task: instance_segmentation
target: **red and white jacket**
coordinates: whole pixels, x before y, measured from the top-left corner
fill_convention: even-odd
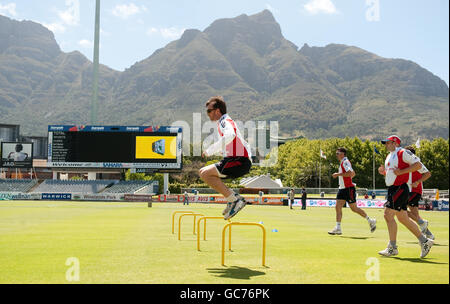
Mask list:
[[[218,120],[217,124],[218,128],[219,140],[213,144],[205,150],[206,155],[209,156],[220,153],[221,152],[223,157],[245,157],[251,159],[251,150],[249,145],[244,139],[242,135],[237,127],[235,123],[228,114],[225,114]]]
[[[393,185],[398,186],[403,184],[408,183],[410,173],[408,173],[397,176],[393,173],[395,169],[405,169],[419,161],[420,161],[418,157],[408,150],[403,148],[399,147],[394,151],[389,153],[385,161],[385,167],[386,173],[385,178],[385,182],[388,187]]]
[[[412,184],[416,181],[420,179],[424,173],[429,172],[429,171],[422,163],[422,167],[418,170],[410,173],[409,176],[408,185],[410,189],[411,192],[414,192],[422,195],[423,191],[423,183],[420,183],[416,188],[412,187]]]
[[[342,189],[351,187],[355,187],[357,185],[352,182],[352,178],[351,177],[347,177],[339,176],[339,189]],[[348,171],[353,171],[351,163],[348,159],[347,157],[344,157],[340,163],[339,170],[338,172],[341,173],[350,172]]]

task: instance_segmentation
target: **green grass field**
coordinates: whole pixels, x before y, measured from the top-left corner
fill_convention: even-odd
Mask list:
[[[388,241],[387,228],[383,218],[383,210],[365,209],[367,213],[378,220],[377,230],[372,234],[366,221],[346,208],[342,224],[343,236],[329,236],[327,231],[332,229],[335,223],[335,213],[333,208],[313,208],[302,210],[279,206],[248,206],[232,220],[240,222],[263,222],[267,232],[267,246],[266,267],[261,266],[262,233],[258,227],[233,227],[232,252],[226,252],[225,266],[221,266],[221,232],[225,220],[208,220],[207,241],[201,241],[201,253],[196,250],[196,237],[193,233],[193,217],[183,218],[181,242],[171,231],[172,212],[176,210],[191,210],[210,216],[220,216],[224,205],[191,204],[187,207],[180,204],[166,203],[154,203],[151,209],[146,204],[134,203],[16,201],[12,202],[0,202],[0,283],[180,283],[184,284],[237,283],[285,283],[289,284],[306,283],[374,284],[401,283],[449,283],[449,212],[422,212],[423,217],[430,221],[430,230],[436,235],[436,243],[427,257],[420,260],[420,249],[417,239],[400,224],[398,238],[399,256],[388,258],[379,256],[377,252],[385,248]],[[66,277],[74,264],[65,265],[70,257],[75,257],[79,263],[79,281],[68,281]],[[379,280],[371,281],[366,280],[366,273],[378,275]]]

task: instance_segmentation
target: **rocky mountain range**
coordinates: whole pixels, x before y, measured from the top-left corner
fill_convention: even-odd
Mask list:
[[[411,139],[443,137],[449,138],[449,86],[441,79],[412,61],[384,58],[354,46],[331,44],[324,47],[312,47],[306,44],[300,48],[283,37],[280,26],[268,9],[254,15],[217,20],[204,30],[187,29],[178,40],[174,41],[122,72],[114,70],[104,65],[100,65],[98,124],[109,125],[166,125],[178,120],[192,121],[192,112],[204,113],[204,103],[210,96],[221,95],[227,101],[230,115],[237,120],[246,121],[252,120],[279,121],[280,135],[319,138],[354,136],[371,139],[378,139],[392,133]],[[79,52],[63,53],[58,45],[52,32],[40,24],[30,21],[16,21],[0,15],[0,123],[20,124],[23,135],[46,135],[47,124],[89,124],[93,67],[92,62]]]

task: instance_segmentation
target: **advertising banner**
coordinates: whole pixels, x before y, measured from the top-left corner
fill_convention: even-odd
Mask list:
[[[44,200],[72,200],[72,194],[70,193],[42,193],[41,195],[41,199]]]
[[[222,196],[209,196],[208,199],[209,202],[214,203],[227,203],[226,198]]]
[[[433,210],[440,211],[449,211],[449,201],[441,200],[437,201],[434,201],[432,202]]]
[[[133,202],[152,202],[152,195],[138,194],[125,194],[124,196],[124,200],[126,201]]]
[[[331,200],[321,199],[307,199],[306,201],[307,207],[335,207],[336,205],[336,201],[335,199]],[[386,201],[382,200],[357,200],[356,204],[360,208],[384,208],[384,205]],[[294,206],[302,206],[301,203],[301,199],[295,199],[293,205]],[[345,204],[348,206],[348,203]]]
[[[117,194],[113,193],[103,194],[87,194],[76,193],[72,194],[72,200],[91,201],[124,201],[124,194]]]
[[[222,196],[216,195],[205,196],[197,195],[189,195],[189,203],[227,203],[226,198]],[[252,204],[273,205],[282,205],[282,198],[278,197],[263,197],[261,203],[258,197],[252,198],[246,198],[247,201]],[[160,202],[184,202],[184,195],[179,195],[159,195],[157,200]]]
[[[0,201],[5,200],[12,200],[12,195],[14,194],[10,193],[5,193],[7,192],[3,193],[4,192],[0,193]]]
[[[179,196],[181,195],[169,194],[170,195],[163,194],[159,194],[158,197],[157,201],[162,202],[178,202],[180,201]]]

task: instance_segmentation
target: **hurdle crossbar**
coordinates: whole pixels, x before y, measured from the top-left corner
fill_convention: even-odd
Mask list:
[[[179,221],[178,226],[178,240],[181,240],[181,221],[183,217],[188,216],[194,216],[193,233],[194,235],[195,233],[195,229],[196,217],[199,216],[204,216],[203,214],[195,213],[184,213],[186,214],[181,214],[178,221]]]
[[[192,211],[174,211],[172,214],[172,234],[176,233],[174,231],[174,229],[175,215],[181,213],[195,213]]]
[[[200,224],[203,219],[204,223],[204,231],[203,240],[207,241],[206,240],[206,220],[209,219],[222,219],[223,221],[223,217],[205,216],[204,217],[200,217],[197,221],[197,250],[200,251],[200,231]],[[230,222],[230,220],[227,221]]]
[[[225,266],[224,259],[225,261],[225,233],[227,228],[229,228],[230,229],[229,238],[229,250],[231,250],[231,227],[234,225],[236,226],[240,225],[241,226],[256,226],[261,228],[263,233],[262,255],[262,266],[267,266],[265,265],[266,245],[266,232],[265,228],[262,224],[256,223],[245,223],[235,222],[231,222],[227,224],[223,227],[222,234],[222,248],[221,252],[222,256],[222,266]]]

